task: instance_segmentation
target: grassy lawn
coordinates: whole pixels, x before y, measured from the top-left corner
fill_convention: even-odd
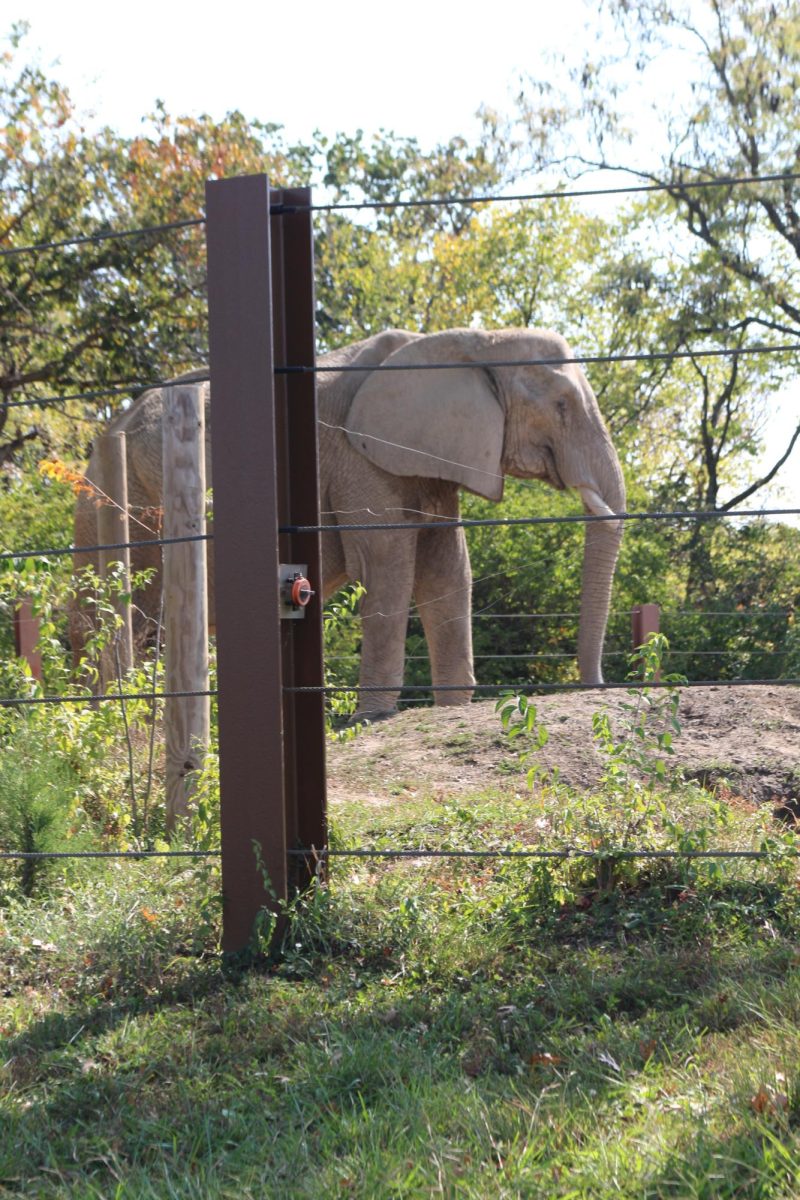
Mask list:
[[[40,899],[5,903],[0,918],[0,1195],[48,1197],[471,1197],[651,1198],[792,1197],[800,1192],[800,925],[794,866],[776,853],[772,862],[620,864],[614,890],[598,889],[593,863],[489,860],[335,861],[328,889],[317,889],[292,914],[282,954],[244,970],[223,964],[217,952],[218,921],[213,870],[153,863],[82,867],[50,880]],[[418,796],[376,809],[352,805],[337,814],[338,843],[373,845],[560,845],[563,796],[483,795],[455,802]],[[735,847],[758,839],[758,817],[735,806],[716,806],[714,843]],[[707,796],[688,792],[681,823],[707,835]]]

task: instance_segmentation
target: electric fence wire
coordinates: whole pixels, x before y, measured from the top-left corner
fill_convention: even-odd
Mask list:
[[[128,395],[132,392],[142,392],[175,384],[175,379],[164,379],[147,382],[138,379],[120,383],[104,388],[69,394],[52,395],[43,397],[26,397],[18,399],[9,399],[0,401],[0,409],[42,406],[47,407],[78,401],[89,401]],[[192,378],[191,383],[210,382],[210,375],[206,373]]]
[[[731,650],[727,649],[709,650],[682,650],[670,646],[666,654],[670,657],[734,657],[739,658],[743,656],[780,657],[787,654],[788,650],[765,650],[757,649]],[[473,661],[550,661],[575,659],[575,655],[567,652],[543,652],[541,653],[515,653],[477,654],[473,655]],[[359,661],[359,654],[350,654],[326,656],[325,662]],[[630,652],[626,650],[610,650],[604,652],[603,659],[627,658]],[[404,662],[430,662],[429,655],[407,655]]]
[[[369,374],[385,372],[400,372],[469,370],[486,370],[505,368],[657,362],[714,358],[737,358],[750,355],[800,353],[800,344],[781,344],[700,349],[679,349],[664,351],[648,351],[626,354],[602,354],[540,357],[535,359],[476,360],[441,363],[392,364],[288,365],[276,366],[273,373],[277,376],[344,374]],[[146,382],[135,380],[104,389],[68,394],[0,400],[0,408],[50,407],[75,401],[101,399],[174,385],[175,379]],[[192,383],[210,382],[210,374],[205,373],[192,379]],[[345,427],[327,426],[336,429]]]
[[[294,205],[274,205],[270,211],[278,215],[304,211],[319,212],[330,212],[354,210],[381,210],[411,208],[450,207],[497,203],[512,203],[623,195],[662,192],[678,194],[683,190],[702,190],[747,185],[758,183],[789,182],[800,179],[800,173],[788,173],[716,177],[706,180],[658,182],[609,188],[563,188],[534,192],[503,195],[483,194],[387,201],[333,202],[328,204]]]
[[[418,683],[410,684],[340,685],[336,684],[320,685],[284,686],[286,693],[335,695],[357,691],[364,694],[417,692],[438,693],[466,692],[502,696],[508,694],[537,694],[545,692],[578,692],[641,691],[643,687],[650,689],[673,689],[722,688],[763,686],[774,687],[800,686],[800,677],[723,680],[714,679],[694,680],[648,680],[646,684],[640,680],[613,681],[594,684],[575,682],[550,682],[530,680],[519,683],[491,684],[438,684]]]
[[[73,247],[99,243],[110,240],[122,240],[162,233],[205,224],[205,216],[164,223],[156,225],[119,230],[98,231],[97,233],[15,247],[0,248],[0,257],[9,257],[55,250],[61,250]]]
[[[466,692],[485,696],[524,695],[558,692],[638,691],[644,687],[641,680],[612,681],[596,684],[528,680],[514,683],[492,684],[439,684],[419,683],[397,684],[389,683],[369,685],[343,684],[284,686],[283,691],[290,694],[321,694],[327,696],[357,692],[365,694],[420,692],[431,694]],[[103,694],[44,695],[0,697],[0,708],[31,707],[49,705],[80,704],[142,700],[155,701],[177,698],[217,697],[217,689],[195,690],[119,692]],[[800,686],[800,678],[787,678],[672,680],[655,680],[646,682],[647,689],[685,689],[766,686],[775,687]]]
[[[392,530],[410,530],[488,527],[520,527],[559,524],[584,524],[613,521],[630,522],[653,520],[696,520],[755,519],[767,517],[800,515],[799,508],[732,510],[679,510],[663,512],[625,513],[607,515],[577,514],[515,518],[486,518],[444,519],[424,522],[381,522],[332,525],[290,525],[278,527],[281,534],[347,532],[353,531],[372,532]],[[208,533],[168,538],[156,538],[133,541],[82,546],[38,548],[0,551],[0,562],[41,557],[53,557],[113,550],[133,549],[199,541],[212,541],[214,534]],[[488,619],[552,619],[577,615],[577,614],[477,614]],[[703,617],[710,614],[693,614]]]
[[[513,518],[444,518],[440,520],[421,522],[387,522],[355,523],[332,525],[288,525],[279,527],[279,533],[284,534],[338,532],[374,532],[400,529],[411,530],[461,528],[535,526],[539,525],[586,524],[601,522],[631,522],[649,520],[659,521],[672,520],[690,520],[753,519],[767,517],[800,515],[800,507],[750,510],[681,510],[637,513],[583,514]]]
[[[207,533],[164,538],[155,538],[132,541],[81,546],[20,549],[16,551],[0,551],[0,562],[24,559],[57,557],[70,555],[95,553],[105,551],[146,548],[213,540],[213,534]]]
[[[279,216],[305,212],[324,212],[448,207],[500,203],[515,203],[662,192],[680,196],[681,191],[703,190],[779,182],[786,183],[800,179],[800,172],[780,172],[757,175],[722,176],[701,180],[675,180],[668,182],[652,181],[648,183],[609,188],[574,188],[564,187],[527,193],[454,195],[403,200],[369,201],[341,201],[310,205],[277,203],[270,205],[270,214]],[[207,221],[204,216],[147,226],[118,230],[106,230],[73,238],[54,240],[27,245],[0,249],[0,257],[9,257],[102,242],[108,240],[140,237],[203,225]]]
[[[300,212],[325,212],[447,207],[500,203],[520,203],[554,199],[558,200],[659,192],[666,192],[679,196],[682,191],[721,188],[778,182],[785,183],[800,179],[800,173],[783,172],[771,174],[715,177],[710,179],[647,183],[611,188],[562,188],[528,193],[490,194],[379,201],[345,201],[308,205],[276,203],[270,206],[270,215],[289,215]],[[109,240],[123,240],[203,225],[207,219],[202,216],[153,225],[119,230],[104,230],[81,236],[0,249],[0,257],[11,257],[98,243]]]
[[[790,344],[746,346],[711,349],[679,349],[663,351],[645,351],[637,353],[555,356],[532,359],[497,359],[457,361],[436,363],[396,363],[321,365],[287,365],[274,367],[275,375],[359,374],[389,372],[446,371],[470,369],[483,370],[502,368],[629,363],[705,358],[736,357],[757,354],[800,352],[800,344]]]
[[[769,851],[753,850],[690,850],[624,849],[585,850],[577,847],[566,847],[558,850],[528,849],[469,849],[459,850],[416,848],[388,849],[378,848],[337,849],[308,847],[288,849],[289,856],[307,859],[421,859],[549,859],[564,860],[575,858],[596,861],[650,859],[682,860],[711,859],[737,859],[762,860],[769,857]],[[788,857],[800,857],[800,851],[790,851]]]
[[[100,694],[85,693],[65,696],[51,695],[41,695],[13,697],[0,697],[0,708],[30,707],[45,705],[78,704],[87,704],[141,700],[156,701],[174,698],[216,697],[218,693],[216,689],[206,689],[204,690],[187,690],[119,692]]]
[[[660,618],[665,619],[681,618],[702,619],[721,617],[728,618],[733,617],[747,619],[769,619],[777,617],[787,617],[791,615],[791,609],[763,610],[753,609],[739,610],[660,610]],[[472,615],[472,620],[553,620],[576,619],[580,616],[579,612],[515,613],[498,613],[485,612]],[[610,612],[609,620],[630,620],[630,610]],[[412,620],[418,615],[411,613]]]
[[[137,860],[161,858],[186,858],[221,857],[221,850],[197,850],[187,849],[166,851],[156,850],[82,851],[8,851],[0,850],[0,860],[23,860],[34,861],[46,859],[127,859]]]
[[[659,860],[737,859],[762,860],[769,857],[769,850],[690,850],[624,849],[586,850],[576,847],[567,847],[557,850],[527,849],[431,849],[419,847],[390,849],[380,848],[331,849],[327,847],[293,847],[288,850],[289,857],[323,861],[333,859],[535,859],[564,860],[575,858],[593,861],[652,859]],[[95,859],[139,860],[181,858],[221,858],[221,850],[180,850],[74,851],[0,851],[0,860]],[[800,857],[800,851],[790,851],[789,857]]]

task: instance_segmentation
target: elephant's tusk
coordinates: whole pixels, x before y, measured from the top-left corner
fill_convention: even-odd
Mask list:
[[[601,516],[612,517],[616,515],[603,500],[597,491],[586,485],[582,485],[578,489],[586,507],[592,515]]]

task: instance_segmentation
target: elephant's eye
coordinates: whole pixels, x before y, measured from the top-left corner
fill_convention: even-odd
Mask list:
[[[557,409],[559,417],[562,423],[566,420],[567,410],[567,401],[564,396],[560,396],[557,401]]]

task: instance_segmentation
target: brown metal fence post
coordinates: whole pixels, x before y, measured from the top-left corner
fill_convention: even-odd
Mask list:
[[[275,353],[280,365],[314,367],[315,363],[315,311],[313,237],[310,188],[274,191],[272,224],[274,332]],[[291,764],[287,833],[289,846],[322,847],[326,840],[325,700],[323,693],[284,692],[284,727],[287,765]],[[316,375],[312,372],[280,374],[276,377],[278,440],[285,447],[286,469],[280,481],[278,500],[280,524],[320,525]],[[320,533],[281,534],[280,545],[281,562],[302,564],[315,592],[302,621],[282,622],[284,682],[288,686],[320,686],[323,682],[323,643],[321,550]],[[293,859],[292,883],[303,887],[314,873],[314,860]]]
[[[631,613],[632,623],[632,646],[635,651],[646,642],[652,633],[658,633],[660,628],[660,607],[656,604],[644,604],[633,608]]]
[[[660,607],[656,604],[644,604],[633,608],[631,612],[632,646],[634,652],[646,643],[651,634],[658,633],[660,629]],[[658,671],[656,678],[661,675]]]
[[[312,732],[298,740],[291,729],[285,738],[284,686],[292,686],[296,642],[303,641],[307,620],[287,621],[281,629],[278,584],[280,511],[291,492],[286,456],[287,414],[278,416],[274,373],[272,255],[269,209],[272,196],[265,175],[209,182],[206,187],[213,474],[223,897],[223,949],[232,953],[248,945],[258,912],[265,907],[275,910],[290,893],[288,848],[296,835],[296,780],[306,775],[294,757],[313,757]],[[321,662],[302,679],[321,684]],[[293,705],[287,701],[288,718],[291,722]],[[311,523],[319,524],[318,506]],[[299,275],[289,286],[300,287]]]
[[[40,624],[39,617],[34,615],[32,600],[28,597],[22,597],[16,604],[13,615],[15,646],[17,657],[24,658],[29,666],[31,676],[39,682],[43,682],[43,675],[41,655],[37,647],[38,645]]]

